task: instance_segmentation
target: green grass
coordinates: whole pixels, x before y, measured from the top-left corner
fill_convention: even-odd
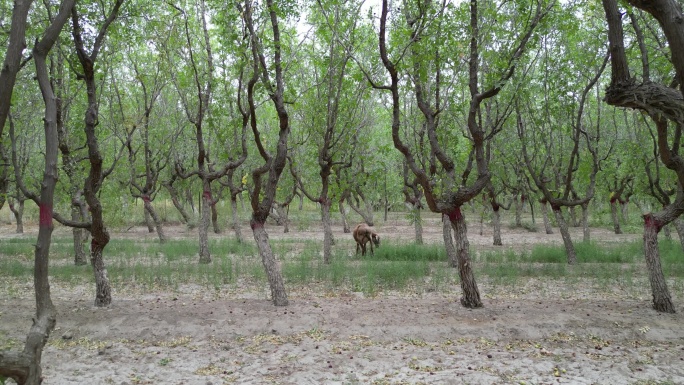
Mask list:
[[[374,255],[348,257],[352,245],[335,248],[330,265],[322,262],[322,245],[316,241],[271,241],[272,248],[282,263],[282,271],[287,285],[321,285],[330,289],[344,288],[372,295],[385,290],[399,290],[409,287],[421,287],[427,291],[441,290],[458,282],[458,275],[455,269],[447,267],[445,250],[442,245],[389,244],[376,248]],[[204,265],[198,263],[197,240],[174,240],[161,244],[155,240],[112,240],[103,253],[112,284],[116,287],[131,285],[152,289],[165,288],[175,290],[186,284],[194,284],[219,290],[226,285],[233,285],[244,279],[265,286],[267,279],[256,247],[251,244],[241,244],[230,238],[211,240],[212,263]],[[475,247],[471,247],[476,277],[485,276],[496,284],[517,284],[530,277],[561,279],[571,282],[579,282],[583,279],[594,279],[599,286],[613,285],[618,279],[621,284],[630,284],[634,277],[646,277],[641,241],[604,245],[593,242],[575,244],[579,264],[569,267],[563,246],[536,245],[527,250],[504,249],[478,252]],[[85,284],[92,283],[92,269],[88,266],[74,266],[71,238],[55,238],[51,248],[51,262],[50,273],[54,282]],[[0,277],[27,278],[32,277],[33,239],[16,238],[0,244]],[[666,277],[684,277],[684,260],[679,241],[663,240],[660,244],[661,260]]]

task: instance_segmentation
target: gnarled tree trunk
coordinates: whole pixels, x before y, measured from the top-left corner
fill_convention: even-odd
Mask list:
[[[327,264],[331,263],[332,255],[333,234],[332,229],[331,219],[330,212],[331,200],[326,198],[321,204],[321,213],[323,225],[324,235],[323,249],[324,263]]]
[[[568,225],[563,216],[560,207],[552,207],[564,244],[567,256],[567,260],[568,264],[572,265],[576,264],[577,260],[575,249],[569,232]]]
[[[483,306],[481,301],[478,287],[475,278],[469,252],[469,243],[467,237],[467,228],[464,216],[462,214],[460,208],[456,208],[453,215],[448,215],[454,234],[457,262],[463,295],[460,300],[462,306],[469,308],[478,308]]]
[[[163,224],[161,219],[154,208],[149,198],[145,199],[144,197],[144,207],[145,211],[150,218],[153,224],[153,232],[156,228],[156,230],[160,243],[164,243],[167,240],[163,230]]]
[[[287,306],[289,302],[282,277],[282,271],[280,262],[274,254],[270,246],[267,233],[262,222],[257,222],[252,218],[251,225],[256,243],[267,277],[271,291],[271,298],[275,306]]]
[[[675,309],[673,304],[661,266],[657,237],[661,228],[658,221],[650,214],[644,215],[644,236],[643,236],[646,261],[649,273],[649,280],[651,285],[653,301],[653,306],[657,311],[669,313],[675,313]]]
[[[492,215],[493,225],[493,245],[498,246],[502,245],[501,233],[500,212],[500,207],[497,205],[493,205]]]
[[[237,199],[236,196],[231,196],[231,202],[232,220],[234,232],[238,243],[244,243],[244,239],[241,232],[241,226],[238,213]]]

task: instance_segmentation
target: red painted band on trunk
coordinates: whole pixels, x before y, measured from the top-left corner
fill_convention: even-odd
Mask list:
[[[53,209],[51,205],[39,204],[39,225],[42,226],[52,226],[52,219]]]
[[[610,199],[610,203],[613,204],[617,201],[618,201],[618,198],[617,197],[613,197]]]
[[[212,200],[212,196],[211,191],[204,191],[203,193],[203,197],[208,200]]]
[[[150,203],[151,201],[150,197],[146,195],[143,195],[142,198],[143,201],[147,203]]]
[[[460,209],[460,205],[453,210],[447,214],[451,222],[454,222],[463,218],[463,216]]]
[[[648,228],[654,228],[659,233],[663,226],[663,224],[659,221],[651,214],[647,214],[643,216],[644,220],[645,227]]]

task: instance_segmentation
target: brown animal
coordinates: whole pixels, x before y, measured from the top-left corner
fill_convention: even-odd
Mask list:
[[[380,236],[376,233],[365,223],[361,223],[355,227],[353,232],[353,236],[357,244],[356,253],[358,255],[360,247],[362,251],[362,256],[365,256],[366,252],[366,244],[370,241],[370,246],[371,254],[374,254],[374,250],[373,246],[380,247]]]

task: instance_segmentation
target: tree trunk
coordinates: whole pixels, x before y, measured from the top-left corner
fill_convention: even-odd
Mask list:
[[[500,215],[500,211],[499,207],[493,207],[493,213],[492,211],[493,219],[493,245],[498,246],[502,246],[501,232]],[[517,209],[516,212],[517,214]]]
[[[153,206],[149,198],[144,199],[144,207],[145,211],[151,219],[153,223],[157,233],[160,243],[164,243],[167,240],[163,230],[163,224],[159,216]]]
[[[522,212],[524,208],[524,201],[522,197],[519,198],[521,199],[515,199],[515,226],[519,228],[520,227],[522,227],[522,222],[521,218],[522,216]]]
[[[275,256],[271,248],[266,230],[263,223],[257,222],[252,218],[251,225],[255,241],[265,269],[271,291],[271,298],[275,306],[288,306],[288,300],[282,275],[280,263]]]
[[[582,214],[583,239],[584,242],[590,242],[591,238],[590,230],[588,222],[588,218],[589,212],[588,207],[588,203],[581,204]]]
[[[148,210],[144,206],[144,220],[148,230],[148,233],[153,233],[155,230],[154,222],[153,221]]]
[[[78,266],[86,265],[88,261],[85,250],[85,246],[88,242],[89,234],[87,230],[75,227],[72,228],[74,252],[74,264]],[[77,205],[72,205],[71,218],[74,222],[79,222],[85,219],[82,215],[81,208]]]
[[[348,221],[346,209],[344,205],[344,201],[340,199],[339,204],[339,210],[342,218],[343,226],[343,232],[346,233],[350,233],[351,231]]]
[[[213,231],[216,235],[221,233],[220,227],[218,221],[218,214],[217,210],[216,205],[213,201],[211,205],[210,204],[211,210],[211,222],[213,227]]]
[[[101,244],[93,238],[91,245],[91,263],[94,272],[96,287],[95,307],[102,307],[110,305],[112,300],[111,293],[111,288],[103,258],[103,252],[104,248],[108,242]]]
[[[330,212],[331,201],[328,199],[321,199],[321,211],[323,226],[324,235],[323,254],[323,259],[325,264],[330,264],[332,259],[332,248],[333,236]]]
[[[621,202],[622,219],[624,223],[629,224],[629,203],[630,202],[626,201]]]
[[[198,227],[199,239],[199,263],[208,264],[211,262],[211,257],[208,244],[208,230],[210,223],[211,207],[210,209],[212,199],[210,191],[205,187],[205,191],[202,195],[201,206],[200,210],[201,210],[200,222]]]
[[[463,295],[460,301],[462,305],[467,308],[478,308],[483,306],[480,297],[479,291],[472,268],[469,252],[469,243],[467,237],[467,229],[465,219],[459,207],[455,209],[453,215],[449,216],[454,233],[458,267]]]
[[[446,214],[442,214],[443,232],[443,236],[447,257],[447,261],[449,266],[454,268],[458,267],[458,256],[453,242],[452,229],[452,225],[449,218]]]
[[[15,202],[10,202],[9,207],[13,214],[15,218],[16,224],[16,233],[21,234],[24,232],[23,227],[23,216],[25,203],[24,200],[18,200],[18,207],[13,203]]]
[[[414,205],[412,210],[413,212],[414,223],[415,237],[415,243],[419,245],[424,244],[423,237],[423,230],[421,214],[421,210],[418,205]]]
[[[618,203],[616,200],[612,199],[611,200],[610,204],[611,208],[611,215],[615,234],[622,234],[618,217],[618,206],[617,208]]]
[[[572,227],[579,227],[579,222],[577,219],[576,211],[575,206],[572,206],[568,208],[568,209],[570,216],[571,222]]]
[[[232,196],[231,199],[232,219],[234,232],[238,243],[244,243],[244,239],[241,232],[241,226],[238,213],[237,198],[238,197]]]
[[[303,209],[303,205],[304,199],[303,195],[299,194],[298,197],[299,195],[299,208],[298,206],[299,211],[302,211]]]
[[[675,313],[675,309],[672,301],[662,269],[659,252],[658,243],[659,224],[650,214],[644,216],[645,223],[644,226],[644,248],[646,261],[649,273],[649,278],[652,290],[653,304],[654,309],[660,312]]]
[[[546,202],[542,202],[541,205],[543,220],[546,234],[553,234],[553,230],[550,221],[548,213],[548,205]]]
[[[568,264],[572,265],[576,264],[577,260],[575,249],[569,232],[568,225],[563,216],[560,207],[552,207],[554,214],[560,230],[566,251]]]

